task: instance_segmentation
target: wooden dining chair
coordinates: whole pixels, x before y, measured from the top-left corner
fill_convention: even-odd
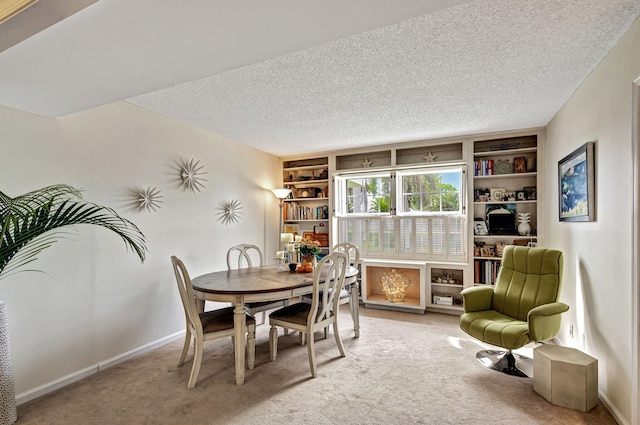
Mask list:
[[[243,268],[249,268],[253,267],[252,253],[254,258],[257,257],[259,266],[264,266],[264,257],[261,250],[257,245],[247,244],[240,244],[230,248],[227,252],[227,266],[229,271],[233,269],[232,263],[236,263],[238,269]],[[290,303],[287,298],[286,300],[280,300],[261,302],[245,303],[245,308],[248,314],[253,317],[258,313],[262,312],[262,325],[266,322],[266,311],[286,306]]]
[[[187,388],[191,389],[195,387],[201,364],[204,342],[210,340],[226,337],[234,337],[234,316],[233,307],[226,308],[204,312],[200,312],[197,305],[189,274],[182,261],[173,255],[171,259],[186,318],[186,332],[184,346],[178,362],[179,367],[184,364],[193,336],[194,344],[194,355],[192,368]],[[253,370],[255,361],[255,329],[256,325],[254,317],[246,316],[247,330],[247,367]]]
[[[301,302],[271,312],[269,322],[271,326],[269,335],[270,345],[270,361],[276,361],[278,343],[277,326],[298,331],[306,335],[309,361],[312,376],[317,378],[317,371],[315,353],[314,333],[331,325],[333,326],[335,338],[341,357],[345,357],[344,347],[339,335],[337,318],[338,312],[339,294],[344,284],[346,270],[348,259],[346,254],[342,252],[334,252],[322,258],[315,269],[313,276],[313,287],[311,303]]]
[[[348,304],[350,305],[350,315],[351,315],[354,327],[354,335],[357,339],[359,336],[359,309],[351,303],[352,298],[351,291],[358,291],[358,287],[357,276],[352,278],[352,283],[344,287],[340,292],[339,301],[339,305]],[[346,242],[335,244],[332,251],[337,252],[343,252],[347,254],[348,258],[348,265],[358,268],[359,260],[360,255],[358,246],[352,243]],[[302,300],[306,302],[311,302],[311,295],[303,295]],[[325,339],[327,336],[326,327],[325,329]]]

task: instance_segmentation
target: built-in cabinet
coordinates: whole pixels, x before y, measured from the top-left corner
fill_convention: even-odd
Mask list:
[[[426,263],[418,261],[396,261],[374,260],[362,260],[361,265],[361,295],[364,305],[368,307],[397,310],[403,310],[421,313],[425,312],[426,300],[427,294],[431,292],[427,289],[426,278]],[[394,270],[402,275],[406,280],[408,286],[404,300],[395,302],[389,299],[386,293],[382,280],[383,275],[392,273]]]
[[[427,309],[431,311],[461,312],[463,305],[463,299],[460,293],[465,287],[465,284],[469,282],[466,264],[446,264],[428,263],[428,269],[430,296],[430,304],[427,305]]]
[[[469,252],[466,258],[456,262],[403,257],[397,253],[381,258],[369,258],[361,255],[361,298],[366,307],[397,309],[414,312],[434,311],[455,314],[463,312],[462,290],[473,285],[493,284],[499,269],[502,251],[507,244],[538,245],[543,227],[541,213],[541,177],[539,160],[542,156],[544,132],[540,129],[527,132],[517,132],[385,145],[370,149],[350,149],[313,157],[282,159],[282,186],[292,189],[292,193],[284,202],[283,225],[301,236],[322,232],[329,232],[326,251],[336,242],[336,235],[331,227],[334,222],[331,197],[333,189],[332,174],[338,172],[351,172],[366,168],[381,169],[388,167],[413,167],[434,164],[466,164],[468,196],[465,208],[468,232],[464,239]],[[380,282],[380,275],[397,268],[407,275],[412,283],[403,302],[391,302],[385,295]]]

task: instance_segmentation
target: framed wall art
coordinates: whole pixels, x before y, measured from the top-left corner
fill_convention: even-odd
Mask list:
[[[284,233],[292,233],[295,235],[299,235],[300,233],[300,229],[298,224],[285,224],[284,227]]]
[[[596,203],[595,182],[595,163],[594,158],[595,142],[588,142],[583,145],[562,159],[558,163],[558,175],[559,221],[595,221],[595,207]]]

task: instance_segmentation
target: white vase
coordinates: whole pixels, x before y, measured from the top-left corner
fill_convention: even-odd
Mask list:
[[[14,381],[8,330],[8,317],[6,304],[0,300],[0,425],[9,425],[17,422],[17,414],[15,394],[15,386]]]
[[[520,224],[518,226],[518,231],[519,235],[523,236],[530,235],[531,229],[531,227],[529,223],[527,222],[520,222]]]

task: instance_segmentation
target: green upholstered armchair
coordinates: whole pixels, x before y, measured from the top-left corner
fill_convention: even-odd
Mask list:
[[[513,349],[521,348],[531,342],[538,342],[548,340],[556,336],[560,328],[561,314],[569,309],[567,305],[558,301],[561,288],[563,265],[563,256],[561,251],[510,245],[504,249],[501,265],[495,286],[477,286],[461,291],[464,298],[464,312],[460,319],[460,327],[468,334],[488,344],[504,348],[508,351],[485,350],[477,353],[476,358],[485,366],[515,376],[527,376],[518,366],[517,359],[526,361],[525,357],[512,353]]]

